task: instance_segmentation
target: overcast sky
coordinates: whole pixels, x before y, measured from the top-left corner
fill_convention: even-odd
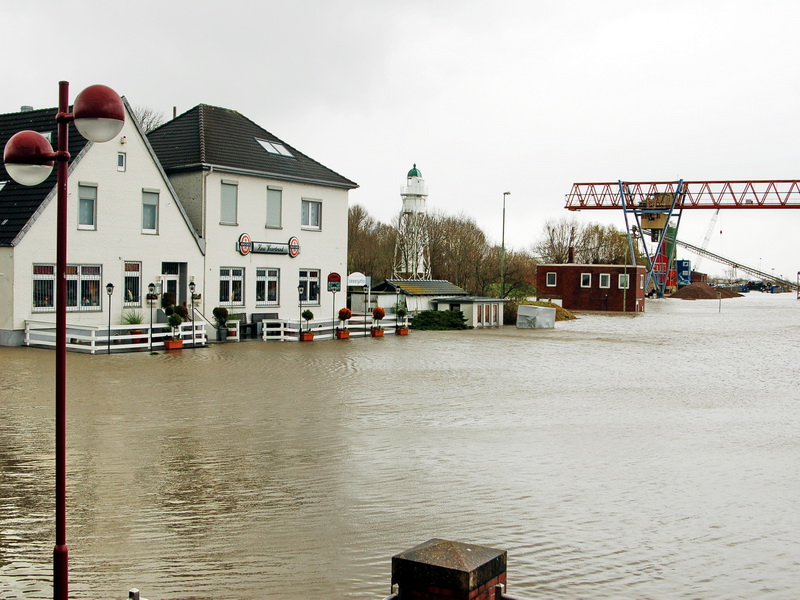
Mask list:
[[[428,183],[428,209],[474,217],[493,242],[500,243],[503,192],[507,190],[506,246],[525,250],[540,237],[545,220],[573,215],[578,221],[611,223],[624,228],[622,212],[597,211],[567,212],[563,204],[573,182],[600,181],[800,179],[797,106],[800,95],[800,3],[795,0],[544,1],[366,0],[137,1],[118,3],[76,0],[66,5],[44,0],[6,0],[3,10],[4,83],[0,91],[0,112],[16,112],[21,105],[56,106],[58,80],[70,80],[72,97],[93,82],[110,85],[136,106],[148,106],[170,117],[202,102],[237,110],[291,145],[360,185],[349,197],[381,221],[389,222],[401,208],[399,190],[414,162]],[[708,250],[794,280],[800,267],[800,210],[728,210],[721,211]],[[678,238],[701,245],[713,210],[685,211]],[[726,268],[705,260],[701,270],[722,274]]]

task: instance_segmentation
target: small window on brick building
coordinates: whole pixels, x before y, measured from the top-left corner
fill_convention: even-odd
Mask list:
[[[557,273],[555,272],[547,272],[546,275],[546,286],[549,287],[555,287],[557,284]]]
[[[606,273],[601,273],[599,276],[599,287],[602,288],[610,288],[610,283],[611,279],[610,274]]]
[[[590,288],[591,286],[591,273],[582,273],[581,276],[581,287],[584,288]]]

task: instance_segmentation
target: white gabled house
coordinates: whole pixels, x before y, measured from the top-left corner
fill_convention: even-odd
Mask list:
[[[348,194],[357,184],[315,161],[234,110],[200,104],[147,134],[149,140],[172,183],[197,233],[206,242],[203,270],[200,310],[209,320],[215,307],[220,306],[251,323],[265,317],[299,321],[300,304],[314,313],[315,319],[330,319],[346,302],[346,293],[334,294],[327,292],[328,277],[332,272],[346,278]]]
[[[188,301],[188,283],[191,278],[202,279],[205,243],[194,230],[161,166],[123,97],[127,120],[118,138],[103,144],[94,144],[84,139],[71,123],[69,137],[68,226],[67,325],[105,326],[109,319],[106,283],[113,283],[111,324],[120,324],[123,312],[131,310],[147,311],[147,285],[155,282],[161,292],[174,291],[180,304]],[[14,182],[0,164],[0,345],[22,345],[26,320],[55,321],[56,171],[40,186],[26,187]],[[42,133],[56,142],[56,108],[0,115],[0,148],[17,132],[28,128]]]

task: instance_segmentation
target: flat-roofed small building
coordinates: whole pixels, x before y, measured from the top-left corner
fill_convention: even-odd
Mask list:
[[[646,270],[645,266],[627,265],[585,264],[545,264],[537,266],[537,292],[540,299],[560,299],[563,307],[572,310],[613,311],[622,312],[643,312],[645,304],[645,289]]]

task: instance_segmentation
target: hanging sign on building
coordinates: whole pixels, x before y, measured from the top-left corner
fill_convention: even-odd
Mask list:
[[[245,256],[251,253],[264,254],[287,254],[293,258],[297,257],[300,252],[300,246],[298,238],[293,236],[287,243],[264,242],[252,241],[247,233],[242,233],[236,245],[236,249],[241,255]]]

